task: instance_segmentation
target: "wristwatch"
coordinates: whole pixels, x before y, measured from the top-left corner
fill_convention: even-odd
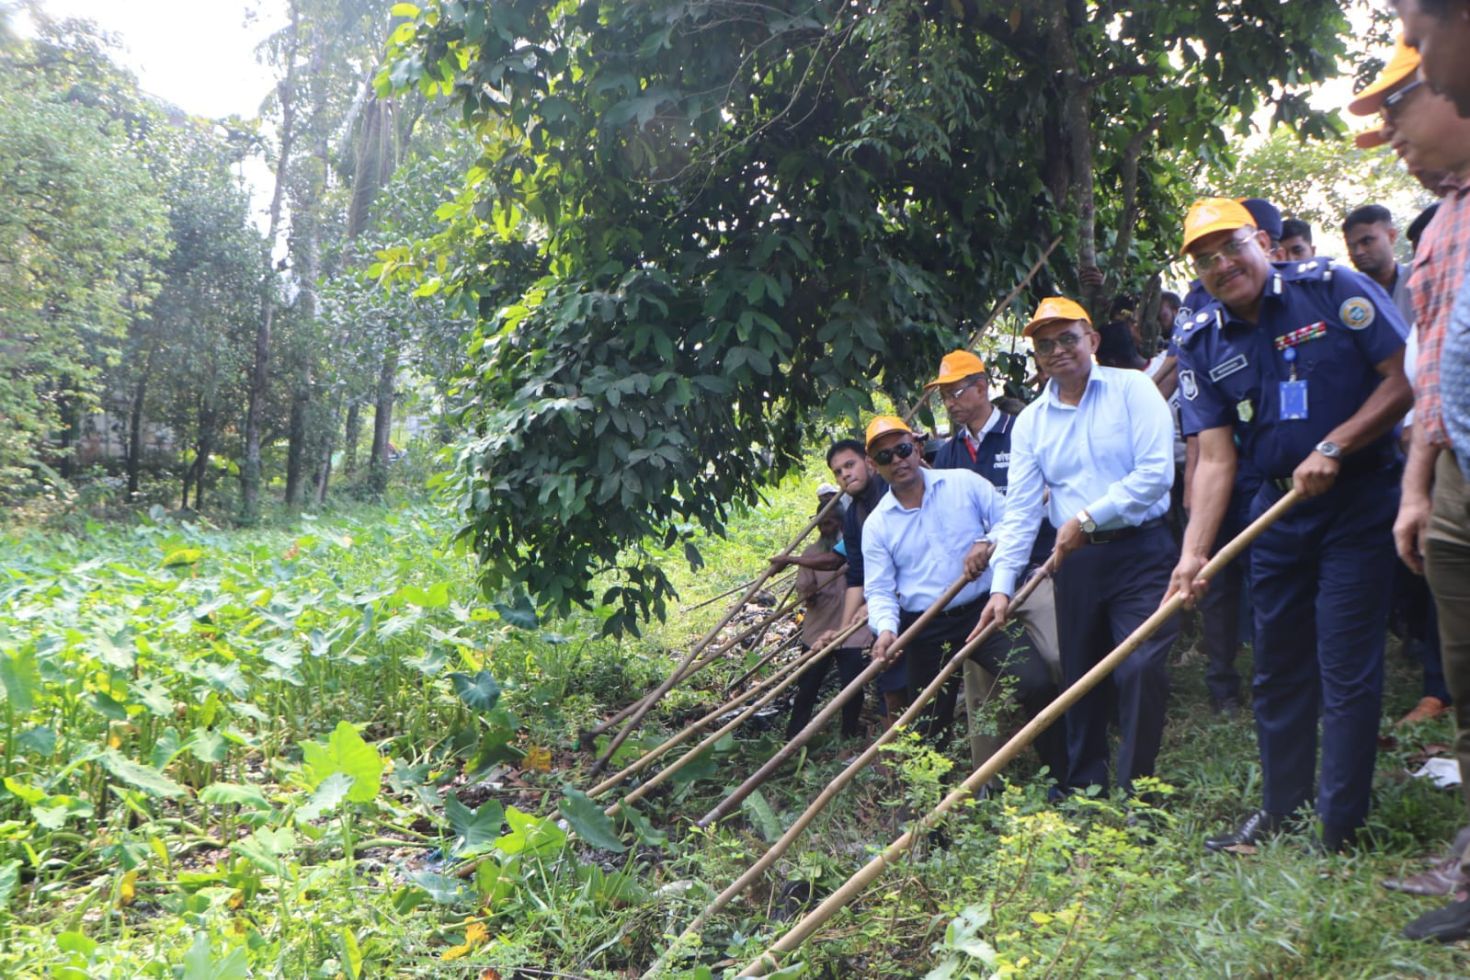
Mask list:
[[[1327,458],[1335,460],[1340,460],[1342,456],[1341,448],[1335,443],[1330,441],[1325,440],[1318,443],[1314,448],[1315,451]]]
[[[1076,514],[1080,527],[1081,531],[1087,534],[1093,534],[1097,529],[1097,524],[1087,510],[1083,509]]]

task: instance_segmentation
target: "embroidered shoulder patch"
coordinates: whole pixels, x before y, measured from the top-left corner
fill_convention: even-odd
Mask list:
[[[1178,375],[1180,389],[1185,398],[1192,401],[1196,399],[1198,394],[1198,388],[1193,370],[1181,370]]]
[[[1344,301],[1339,310],[1339,318],[1346,327],[1353,330],[1363,330],[1372,324],[1376,317],[1376,310],[1373,305],[1366,297],[1358,296]]]

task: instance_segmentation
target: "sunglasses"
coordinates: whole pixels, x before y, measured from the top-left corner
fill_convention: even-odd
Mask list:
[[[873,454],[874,462],[881,466],[886,466],[893,462],[894,458],[907,459],[915,452],[915,443],[908,441],[903,441],[890,448],[881,450]]]
[[[1387,119],[1392,119],[1396,112],[1407,96],[1423,84],[1423,79],[1417,79],[1384,98],[1381,107],[1381,113]]]

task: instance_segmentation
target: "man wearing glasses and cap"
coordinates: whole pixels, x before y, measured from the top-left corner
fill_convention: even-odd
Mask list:
[[[1233,831],[1206,840],[1207,849],[1221,851],[1254,844],[1278,830],[1310,798],[1315,782],[1323,845],[1332,851],[1348,847],[1366,819],[1375,760],[1389,594],[1385,579],[1393,559],[1390,529],[1397,506],[1398,459],[1392,429],[1413,401],[1403,370],[1404,326],[1393,302],[1375,282],[1348,267],[1319,261],[1271,266],[1267,241],[1245,209],[1227,198],[1196,201],[1185,218],[1183,247],[1215,301],[1178,330],[1184,429],[1199,438],[1199,461],[1193,476],[1191,516],[1167,594],[1182,593],[1191,601],[1205,590],[1199,575],[1221,525],[1239,455],[1252,461],[1265,480],[1251,508],[1254,518],[1292,488],[1307,498],[1257,538],[1252,547],[1250,569],[1255,625],[1253,701],[1262,763],[1263,805]],[[1316,773],[1319,708],[1323,733],[1320,779]]]
[[[1075,682],[1155,611],[1177,551],[1165,520],[1175,473],[1173,416],[1157,387],[1142,372],[1098,366],[1092,360],[1100,339],[1084,309],[1067,297],[1045,299],[1024,328],[1049,379],[1039,398],[1020,414],[1013,429],[1006,514],[989,536],[996,544],[992,592],[976,630],[1005,619],[1044,513],[1058,529],[1054,551],[1056,616],[1063,684]],[[1109,786],[1108,722],[1114,693],[1122,735],[1115,771],[1118,783],[1130,788],[1135,779],[1152,775],[1162,734],[1168,685],[1166,657],[1179,629],[1172,620],[1123,662],[1106,683],[1088,694],[1067,712],[1065,724],[1069,765],[1065,787]]]
[[[922,464],[922,449],[908,425],[895,416],[876,416],[866,430],[867,453],[890,488],[863,527],[864,590],[871,630],[876,637],[871,653],[874,661],[886,661],[898,635],[915,622],[957,580],[966,575],[971,581],[902,649],[911,700],[934,680],[942,666],[967,639],[989,594],[991,573],[987,565],[993,546],[985,539],[1004,513],[1005,499],[986,479],[969,471],[926,469]],[[1014,643],[999,631],[970,655],[995,677],[1015,679],[1015,697],[1030,718],[1055,698],[1056,688],[1043,662],[1028,642]],[[960,679],[951,676],[928,709],[918,730],[929,740],[942,743],[953,720]],[[1052,737],[1037,740],[1037,751],[1055,775],[1066,767],[1062,740]]]

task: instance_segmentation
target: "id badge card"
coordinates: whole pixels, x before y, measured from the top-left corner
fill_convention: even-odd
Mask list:
[[[1280,419],[1285,420],[1308,420],[1308,399],[1307,382],[1302,380],[1279,381],[1280,401]]]

